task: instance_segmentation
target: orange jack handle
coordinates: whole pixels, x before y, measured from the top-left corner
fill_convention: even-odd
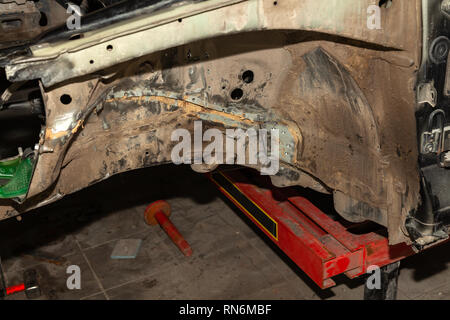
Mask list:
[[[161,227],[185,256],[192,256],[192,250],[190,246],[177,229],[165,214],[161,210],[155,214],[155,218]]]

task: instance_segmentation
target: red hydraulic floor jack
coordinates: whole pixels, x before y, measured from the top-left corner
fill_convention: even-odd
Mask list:
[[[353,224],[341,219],[325,214],[302,195],[298,188],[277,188],[272,185],[268,177],[258,175],[249,170],[242,169],[223,172],[219,171],[207,174],[209,178],[214,182],[222,193],[229,199],[270,239],[299,267],[321,288],[325,289],[336,285],[332,278],[343,273],[350,278],[355,278],[366,274],[369,267],[376,266],[380,268],[381,281],[381,289],[370,290],[366,285],[364,298],[372,300],[395,299],[397,290],[397,281],[399,264],[400,260],[415,253],[411,247],[403,243],[389,247],[386,230],[382,227],[373,223],[365,223]],[[368,227],[370,231],[361,231]]]

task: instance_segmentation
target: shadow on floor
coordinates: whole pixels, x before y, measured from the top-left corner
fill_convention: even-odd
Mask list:
[[[78,230],[114,212],[134,206],[145,205],[159,199],[169,200],[179,197],[191,198],[195,203],[203,204],[211,202],[218,197],[222,198],[242,220],[249,227],[287,264],[318,297],[325,299],[335,296],[333,290],[322,290],[301,270],[240,211],[210,183],[205,176],[194,172],[187,166],[164,165],[156,167],[137,170],[114,176],[107,180],[70,195],[55,203],[24,214],[20,222],[13,218],[0,222],[0,256],[5,260],[9,258],[26,254],[41,246],[51,244],[67,234],[74,233]],[[450,260],[449,242],[406,259],[402,263],[402,269],[414,269],[414,280],[423,280],[447,269],[446,265]],[[332,197],[309,192],[308,197],[312,202],[325,212],[332,211]],[[364,278],[350,280],[343,275],[334,279],[338,285],[344,285],[351,290],[364,284]]]
[[[182,196],[191,198],[197,203],[209,203],[217,196],[213,188],[205,188],[205,192],[197,192],[193,186],[200,183],[210,183],[204,176],[194,172],[187,166],[165,165],[132,171],[114,176],[109,179],[67,196],[56,202],[41,208],[23,214],[20,223],[15,217],[0,222],[0,255],[4,261],[10,257],[25,254],[40,246],[52,243],[66,234],[74,233],[78,230],[110,214],[132,206],[144,205],[160,199],[170,199]]]

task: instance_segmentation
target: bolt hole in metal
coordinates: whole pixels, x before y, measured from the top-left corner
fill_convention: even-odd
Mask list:
[[[380,0],[379,3],[379,7],[390,8],[392,4],[392,0]]]
[[[275,6],[279,3],[276,1],[274,1],[273,4]]]
[[[113,50],[113,46],[111,45],[109,45],[106,47],[107,51],[112,51]]]
[[[42,27],[47,26],[48,24],[48,20],[47,16],[44,12],[40,12],[41,16],[39,21],[39,25]]]
[[[90,60],[89,64],[90,62],[90,64],[94,64],[94,60]]]
[[[77,40],[83,38],[83,34],[74,34],[76,35],[72,35],[69,39],[70,40]]]
[[[249,70],[245,71],[242,75],[242,80],[246,83],[248,84],[253,82],[254,78],[254,74],[253,71]]]
[[[243,95],[243,90],[239,88],[235,88],[231,93],[231,98],[236,101],[241,99]]]
[[[60,100],[62,104],[67,105],[71,103],[72,101],[72,100],[71,96],[67,94],[63,94],[60,98]]]

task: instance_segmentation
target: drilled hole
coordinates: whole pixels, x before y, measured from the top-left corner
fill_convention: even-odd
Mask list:
[[[108,45],[106,49],[109,51],[112,51],[113,50],[113,46],[112,45]]]
[[[72,35],[69,39],[70,40],[74,40],[81,39],[83,36],[83,34],[74,34],[76,35]]]
[[[277,1],[274,1],[273,4],[274,5],[276,6],[278,3]]]
[[[250,70],[245,71],[242,75],[242,79],[245,83],[249,83],[253,82],[254,78],[254,73]]]
[[[71,96],[67,94],[63,94],[60,98],[60,100],[62,104],[67,105],[71,103],[72,101],[72,100]]]
[[[243,94],[243,90],[239,88],[234,89],[231,93],[231,98],[234,100],[238,100],[242,98]]]
[[[44,12],[40,12],[41,16],[39,22],[39,24],[42,28],[43,27],[48,25],[48,21],[47,16]]]
[[[180,22],[181,24],[182,20],[181,18],[177,20],[179,21],[177,22]]]
[[[392,4],[392,0],[380,0],[379,3],[379,7],[389,8]]]
[[[94,64],[94,60],[90,60],[90,64]]]

